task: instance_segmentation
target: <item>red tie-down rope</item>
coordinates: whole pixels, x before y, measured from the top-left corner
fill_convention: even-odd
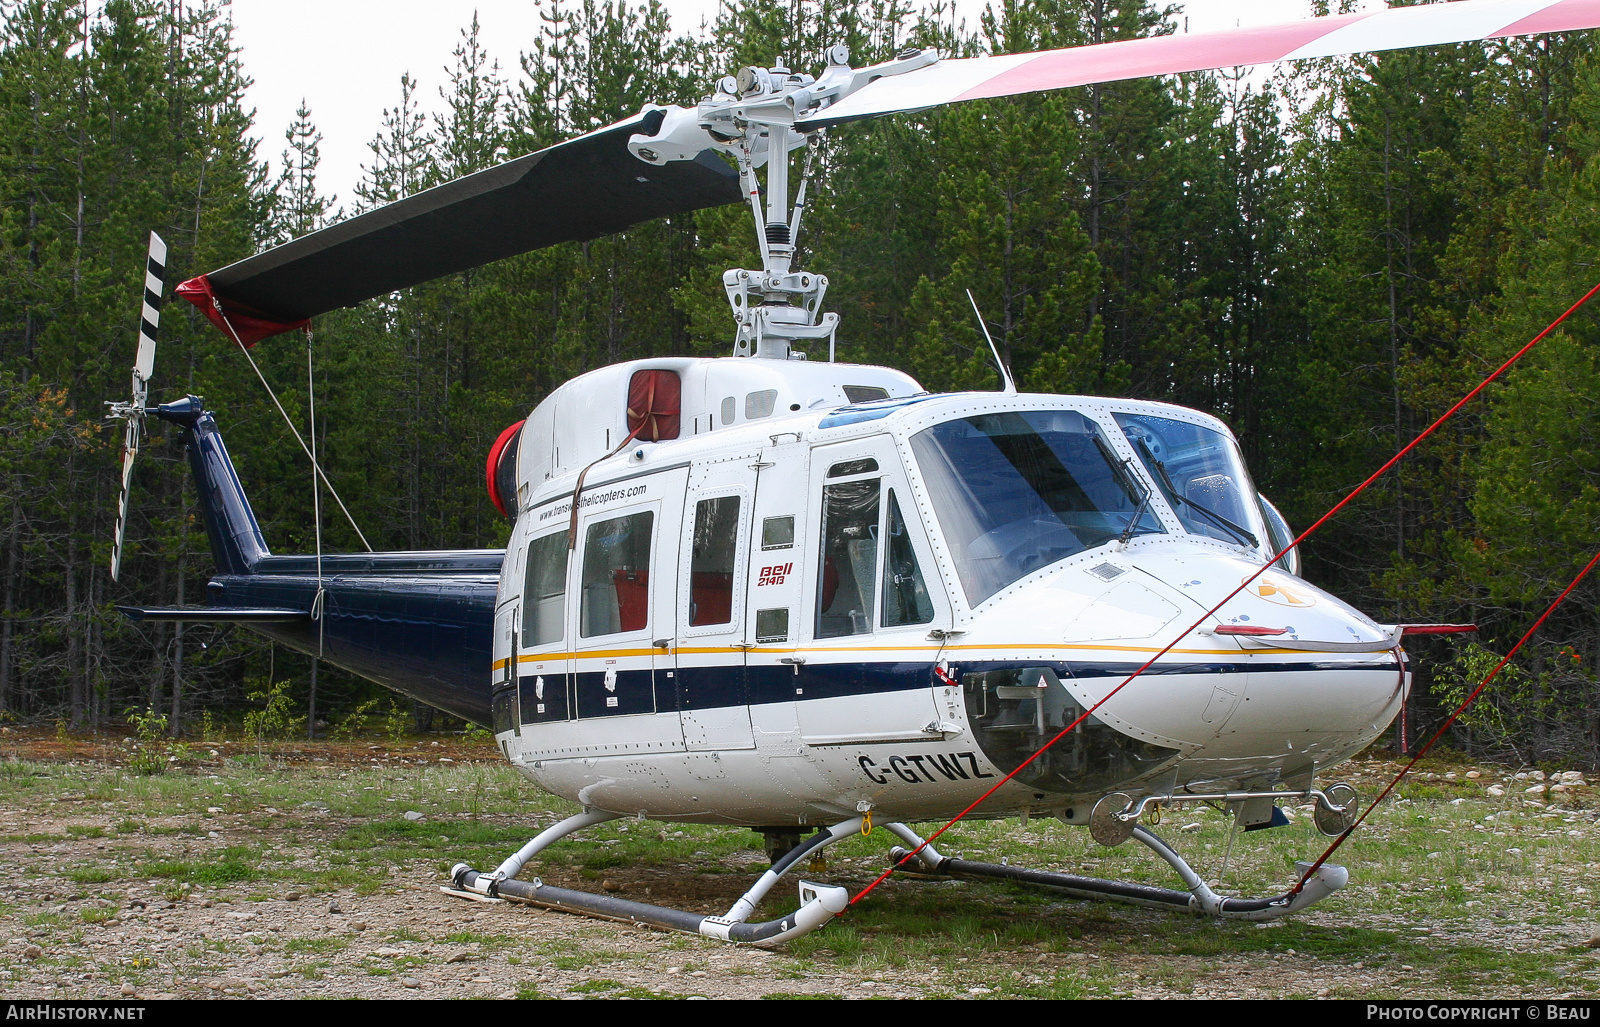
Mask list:
[[[1050,739],[1034,753],[926,839],[853,896],[848,907],[840,915],[852,908],[897,870],[918,855],[930,844],[959,822],[1023,770],[1034,762],[1054,745],[1097,711],[1124,688],[1140,676],[1162,657],[1178,645],[1180,641],[1199,628],[1215,615],[1218,610],[1263,575],[1278,559],[1274,558],[1263,565],[1220,601],[1210,608],[1196,621],[1181,632],[1170,642],[1097,702]],[[1279,557],[1295,549],[1306,539],[1317,531],[1395,465],[1501,376],[1600,291],[1600,282],[1593,287],[1542,331],[1516,352],[1465,396],[1437,419],[1315,522],[1298,536],[1280,553]],[[1293,891],[1298,892],[1303,886],[1308,875],[1319,867],[1350,832],[1354,830],[1353,824],[1318,861],[1296,885]],[[1589,569],[1585,570],[1546,612],[1545,617],[1560,603]],[[1488,684],[1487,680],[1473,694],[1473,698]],[[1384,796],[1393,788],[1393,783],[1383,794]],[[1543,616],[1534,628],[1543,623]],[[1505,660],[1511,659],[1509,653]],[[1523,642],[1518,642],[1519,649]],[[1599,554],[1595,560],[1600,560]]]
[[[1463,701],[1429,740],[1348,828],[1340,834],[1305,872],[1290,891],[1289,895],[1298,894],[1310,878],[1332,855],[1431,749],[1565,600],[1600,561],[1600,552],[1597,552],[1576,576],[1475,689]]]

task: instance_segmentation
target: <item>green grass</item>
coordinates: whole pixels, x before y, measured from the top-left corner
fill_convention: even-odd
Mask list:
[[[291,954],[310,953],[316,953],[320,954],[340,951],[348,947],[348,941],[342,938],[324,936],[314,937],[290,938],[284,945],[284,951]]]
[[[511,935],[494,935],[468,931],[448,933],[442,940],[448,944],[459,945],[477,945],[486,950],[499,950],[511,947],[520,941]]]
[[[199,860],[176,860],[163,858],[149,852],[138,865],[137,872],[143,876],[154,878],[166,878],[193,884],[219,885],[254,880],[260,875],[255,865],[255,853],[247,847],[230,846],[209,857]]]
[[[69,872],[68,878],[77,884],[93,884],[104,883],[119,880],[121,876],[117,870],[109,866],[102,865],[76,868]]]
[[[1442,779],[1442,769],[1405,787],[1335,858],[1351,867],[1352,884],[1308,913],[1267,928],[1095,903],[997,882],[946,882],[896,877],[829,926],[750,966],[717,961],[726,949],[697,938],[649,934],[639,946],[616,947],[617,925],[573,921],[557,941],[529,940],[514,907],[472,908],[471,927],[456,916],[379,935],[437,946],[430,959],[349,960],[345,936],[260,936],[294,972],[310,976],[434,972],[442,945],[475,946],[482,958],[581,978],[627,961],[627,977],[675,965],[713,972],[704,985],[740,974],[755,994],[803,998],[795,983],[820,973],[852,981],[883,980],[882,989],[842,989],[853,995],[910,993],[925,997],[1106,997],[1153,989],[1169,994],[1214,994],[1229,967],[1268,985],[1273,994],[1314,996],[1305,980],[1326,976],[1334,997],[1600,993],[1600,953],[1585,946],[1600,913],[1600,886],[1582,894],[1600,860],[1600,795],[1536,804],[1513,785],[1504,797],[1488,797],[1481,782]],[[87,766],[50,765],[23,772],[0,760],[0,799],[21,810],[61,804],[68,818],[86,818],[73,801],[100,795],[93,812],[110,830],[88,825],[8,838],[16,880],[53,876],[50,901],[35,884],[0,912],[0,926],[47,940],[52,966],[74,954],[63,947],[69,934],[97,940],[116,911],[96,901],[99,884],[175,899],[278,898],[286,890],[372,894],[434,882],[456,860],[489,867],[571,809],[499,765],[388,764],[355,769],[263,759],[142,778]],[[720,912],[759,870],[759,836],[739,829],[625,821],[601,825],[541,855],[527,873],[621,881],[628,897]],[[1172,871],[1136,843],[1102,849],[1081,830],[1039,819],[961,823],[936,843],[946,854],[1175,887]],[[1280,893],[1294,878],[1293,861],[1316,856],[1326,844],[1297,809],[1293,826],[1237,837],[1224,874],[1230,822],[1218,812],[1192,807],[1168,811],[1159,831],[1225,892],[1254,896]],[[879,831],[831,847],[826,872],[804,876],[858,890],[880,872],[891,837]],[[214,945],[174,954],[174,973],[222,972],[229,956]],[[25,846],[91,843],[110,834],[123,837],[84,866]],[[644,998],[663,994],[595,976],[576,994]],[[640,885],[666,878],[694,887],[695,899],[646,898]],[[773,890],[757,920],[794,909],[793,878]],[[525,998],[574,990],[557,981],[516,986]],[[260,833],[235,834],[251,822],[273,826]],[[400,819],[407,808],[427,815],[420,823]]]

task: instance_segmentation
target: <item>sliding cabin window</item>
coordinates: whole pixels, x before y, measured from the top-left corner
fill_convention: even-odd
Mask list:
[[[734,581],[740,507],[739,496],[726,496],[697,502],[691,553],[689,625],[694,626],[729,624],[732,620]]]
[[[886,533],[886,558],[880,624],[885,627],[927,624],[934,619],[934,607],[923,579],[909,532],[893,489],[888,494]]]
[[[560,642],[564,635],[565,606],[568,560],[568,532],[564,530],[534,540],[528,547],[525,569],[522,634],[521,644],[525,647],[534,647]]]
[[[648,622],[648,589],[653,512],[643,512],[590,524],[587,530],[583,556],[580,612],[581,634],[585,638],[645,629]]]

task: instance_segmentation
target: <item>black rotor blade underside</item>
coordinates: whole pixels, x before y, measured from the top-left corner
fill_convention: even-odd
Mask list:
[[[664,112],[652,112],[433,188],[328,227],[210,273],[208,279],[218,296],[280,322],[296,321],[496,260],[562,242],[595,239],[652,219],[732,203],[743,199],[736,172],[710,149],[693,161],[676,161],[660,167],[644,163],[626,149],[634,134],[655,135]]]

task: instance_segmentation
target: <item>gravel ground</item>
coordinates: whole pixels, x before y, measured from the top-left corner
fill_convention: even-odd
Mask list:
[[[1600,991],[1600,947],[1583,865],[1538,867],[1522,878],[1532,892],[1492,897],[1505,883],[1484,877],[1449,906],[1405,907],[1407,883],[1362,886],[1361,864],[1351,859],[1357,885],[1292,921],[1268,926],[1226,924],[1130,908],[1039,897],[988,883],[894,879],[876,894],[872,908],[777,952],[721,944],[508,903],[476,902],[442,894],[439,859],[404,855],[383,868],[380,886],[340,887],[276,877],[215,885],[117,873],[95,882],[96,866],[224,863],[241,846],[269,847],[311,872],[365,819],[314,810],[287,825],[275,807],[205,807],[160,815],[86,790],[31,802],[27,790],[0,791],[0,998],[612,997],[1147,997],[1586,996]],[[766,864],[754,849],[732,849],[711,870],[691,862],[608,868],[599,882],[576,866],[540,868],[544,880],[687,909],[724,910]],[[1542,838],[1553,855],[1597,833],[1587,809],[1538,805],[1502,773],[1507,816],[1524,816],[1527,826],[1493,831],[1472,820],[1475,844],[1514,853]],[[114,744],[35,741],[22,755],[84,775],[115,774],[119,751]],[[981,905],[995,924],[1029,916],[1042,926],[1032,939],[976,933],[970,923],[942,924],[941,910],[962,911]],[[350,744],[305,750],[294,758],[361,769],[410,757]],[[880,856],[836,859],[831,881],[862,884],[882,865]],[[426,758],[461,768],[493,763],[482,747],[432,748]],[[1399,805],[1401,819],[1461,808],[1442,798]],[[466,813],[428,813],[442,832]],[[1414,886],[1423,892],[1449,886],[1447,872]],[[518,831],[513,814],[496,811],[483,816]],[[793,885],[786,881],[773,894],[793,906]],[[1375,781],[1387,768],[1374,762],[1360,772]],[[1027,843],[1027,828],[1012,828],[1009,839]],[[294,764],[283,757],[276,773],[294,774]]]

